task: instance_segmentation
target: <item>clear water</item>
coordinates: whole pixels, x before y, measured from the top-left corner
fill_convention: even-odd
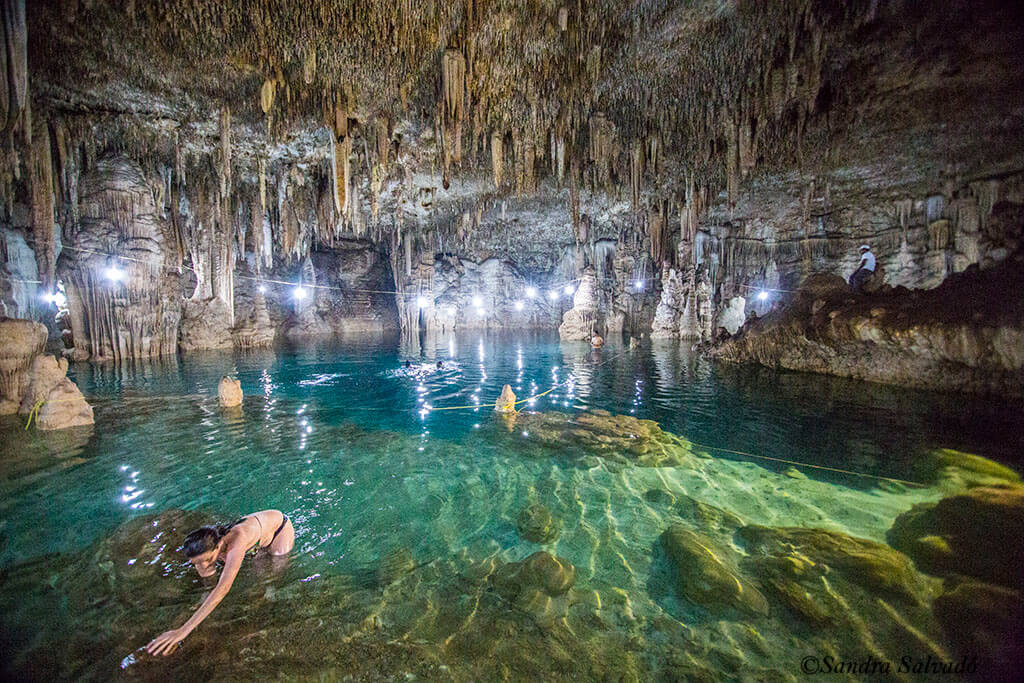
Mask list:
[[[939,491],[886,486],[870,478],[804,467],[805,480],[784,476],[788,464],[716,450],[700,469],[635,467],[596,457],[538,449],[527,432],[500,424],[490,406],[506,382],[523,398],[559,385],[529,409],[573,413],[595,409],[650,419],[694,444],[915,481],[928,451],[942,446],[975,453],[1019,467],[1024,420],[1020,407],[808,375],[714,364],[673,343],[631,351],[612,344],[600,351],[542,334],[514,336],[468,335],[430,339],[423,346],[372,338],[272,351],[200,354],[152,363],[76,366],[72,375],[96,409],[96,427],[64,434],[25,432],[14,418],[4,418],[0,451],[1,605],[9,674],[85,676],[241,675],[237,660],[217,658],[239,646],[237,633],[303,627],[306,636],[281,636],[283,643],[320,643],[325,651],[247,654],[266,674],[339,675],[347,669],[324,654],[358,643],[417,643],[441,668],[424,675],[461,678],[526,676],[531,669],[501,668],[502,649],[457,648],[473,617],[449,624],[442,603],[474,594],[451,579],[486,565],[520,560],[542,547],[576,566],[575,601],[557,617],[573,646],[589,652],[622,641],[629,671],[641,678],[663,674],[681,648],[698,648],[674,664],[733,676],[744,667],[798,673],[790,661],[793,634],[778,635],[781,651],[763,626],[764,652],[751,654],[719,620],[702,621],[686,603],[657,587],[656,538],[678,514],[647,494],[654,489],[716,505],[756,524],[820,526],[880,541],[895,516],[917,502],[937,499]],[[132,519],[173,509],[199,510],[210,519],[230,520],[251,511],[276,507],[291,516],[297,531],[296,549],[284,573],[245,568],[228,598],[190,639],[206,663],[182,653],[156,665],[134,649],[186,617],[202,587],[171,548],[159,553],[151,568],[165,608],[105,604],[98,595],[83,614],[67,609],[66,596],[25,594],[25,584],[7,578],[30,570],[61,591],[61,568]],[[519,537],[515,518],[530,502],[546,504],[563,527],[557,541],[541,546]],[[78,663],[28,664],[24,654],[51,647],[75,632]],[[240,378],[246,399],[239,413],[217,407],[216,384],[225,373]],[[384,586],[379,569],[397,552],[423,570]],[[363,610],[345,611],[302,598],[304,589],[331,596],[358,595]],[[355,641],[332,642],[334,631],[316,634],[333,608]],[[590,592],[598,597],[601,627],[575,614]],[[81,635],[117,616],[137,621],[114,634]],[[696,630],[661,637],[653,627],[665,616]],[[285,591],[300,608],[289,617],[275,613],[274,591]],[[613,675],[616,664],[587,662],[583,677]],[[389,650],[386,659],[396,676],[414,666]],[[716,650],[723,637],[741,652],[741,665]],[[424,410],[480,404],[480,410]]]

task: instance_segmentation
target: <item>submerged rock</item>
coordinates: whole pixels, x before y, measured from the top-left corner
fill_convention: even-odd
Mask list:
[[[535,543],[547,543],[555,539],[560,531],[560,523],[552,517],[550,509],[543,505],[535,503],[523,508],[517,518],[517,526],[520,536]]]
[[[566,593],[575,583],[575,567],[567,560],[543,551],[538,551],[521,561],[506,564],[495,571],[491,576],[492,583],[501,595],[507,599],[514,599],[529,589],[536,589],[552,597]]]
[[[923,478],[938,484],[946,490],[958,492],[963,489],[978,486],[988,486],[1006,483],[1020,483],[1021,479],[1018,473],[1000,464],[977,455],[965,453],[951,449],[935,449],[931,455],[931,461],[924,466],[930,470],[923,473]]]
[[[218,392],[219,404],[223,407],[235,407],[241,405],[243,398],[243,394],[239,380],[223,376],[218,385]]]
[[[789,567],[787,574],[790,578],[799,578],[816,572],[820,574],[824,565],[829,572],[870,591],[893,597],[912,604],[922,603],[923,586],[909,558],[905,555],[883,544],[837,532],[797,527],[777,527],[747,526],[739,529],[737,534],[754,558],[751,564],[766,568]]]
[[[737,567],[737,553],[721,546],[707,537],[690,530],[679,523],[668,528],[661,536],[661,543],[675,571],[677,591],[691,601],[708,609],[735,608],[754,615],[767,615],[769,611],[768,603],[753,583],[741,575]]]
[[[563,452],[566,447],[576,448],[604,458],[647,467],[676,466],[688,463],[697,454],[688,441],[662,430],[656,422],[625,415],[612,415],[606,411],[592,411],[576,414],[553,412],[519,414],[518,426],[528,433],[531,440]]]
[[[945,498],[937,502],[916,505],[898,517],[887,534],[887,539],[892,546],[910,555],[922,570],[939,575],[960,574],[1019,589],[1024,589],[1024,576],[1020,564],[1024,551],[1024,485],[1007,484],[1002,486],[977,487],[963,494]]]
[[[976,658],[980,665],[979,674],[992,677],[988,680],[1010,680],[1019,677],[1019,664],[1024,653],[1024,641],[1020,638],[1024,630],[1024,595],[1019,591],[974,581],[956,582],[933,602],[933,612],[951,642],[957,654]]]

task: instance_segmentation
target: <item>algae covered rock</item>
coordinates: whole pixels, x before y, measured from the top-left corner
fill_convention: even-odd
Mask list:
[[[697,455],[686,440],[662,430],[656,422],[625,415],[612,415],[605,411],[591,411],[577,414],[553,412],[520,414],[517,425],[528,433],[534,442],[565,453],[567,449],[574,449],[616,461],[648,467],[684,465]]]
[[[521,561],[506,564],[499,568],[490,578],[500,594],[507,599],[513,599],[531,589],[536,589],[552,597],[564,594],[575,584],[575,567],[567,560],[543,551],[538,551]]]
[[[770,559],[769,563],[786,564],[792,567],[794,576],[821,566],[827,567],[829,574],[841,576],[845,581],[856,584],[870,591],[897,598],[912,604],[920,604],[923,588],[909,557],[883,544],[837,532],[797,527],[777,527],[747,526],[736,531],[752,555]]]
[[[999,680],[1011,680],[1002,674],[1010,673],[1010,668],[1018,666],[1024,653],[1024,641],[1020,638],[1024,630],[1024,596],[1020,591],[969,580],[954,584],[934,601],[933,612],[958,654],[977,658],[982,667],[980,672]]]
[[[1020,563],[1024,553],[1024,485],[1007,484],[1002,486],[976,487],[961,495],[947,497],[933,504],[919,504],[897,518],[887,534],[887,539],[892,546],[910,555],[923,571],[940,575],[955,573],[979,578],[994,583],[1019,589],[1024,588],[1024,574]]]
[[[734,608],[756,615],[767,615],[769,610],[767,601],[758,589],[748,580],[741,576],[735,565],[734,552],[720,546],[710,539],[688,529],[680,523],[668,528],[659,539],[675,571],[676,591],[691,601],[709,609]]]
[[[1021,479],[1018,473],[1007,467],[983,457],[951,449],[936,449],[931,454],[931,458],[925,465],[928,471],[922,473],[923,478],[939,484],[947,490],[955,490],[972,487],[997,485],[1008,482],[1013,483],[1020,483]]]
[[[547,543],[553,540],[559,535],[560,525],[557,520],[552,517],[550,509],[543,505],[534,503],[524,508],[517,517],[517,526],[520,536],[535,543]]]
[[[508,384],[505,384],[499,397],[496,401],[495,407],[495,411],[499,413],[510,413],[515,412],[516,395]]]

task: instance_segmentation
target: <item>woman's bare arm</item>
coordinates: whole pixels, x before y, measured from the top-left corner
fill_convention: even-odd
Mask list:
[[[244,543],[232,543],[232,547],[228,551],[224,566],[217,584],[194,614],[179,628],[163,633],[152,641],[147,647],[148,652],[155,655],[164,654],[169,654],[174,650],[174,646],[182,640],[208,616],[228,593],[241,566],[245,554]]]

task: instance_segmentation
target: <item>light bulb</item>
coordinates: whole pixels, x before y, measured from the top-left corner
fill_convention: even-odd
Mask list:
[[[634,284],[635,288],[639,291],[643,291],[644,287],[644,280],[640,279],[637,279]]]
[[[482,305],[482,298],[477,295],[472,297],[472,305],[477,308],[480,308]]]
[[[529,298],[534,298],[537,294],[537,289],[531,285],[526,288],[526,296]]]
[[[259,285],[258,287],[258,291],[261,293],[265,293],[266,291],[266,287],[263,285]]]
[[[514,301],[514,306],[517,311],[522,311],[524,308],[524,303],[521,301],[516,301],[515,303]]]
[[[294,299],[301,300],[305,298],[307,294],[307,292],[305,288],[301,286],[296,286],[293,293]]]
[[[123,270],[116,266],[111,266],[105,269],[104,275],[107,279],[113,282],[119,282],[123,280],[125,276],[125,274]]]
[[[556,290],[551,290],[548,294],[548,298],[553,301],[557,300],[559,297],[559,292]]]
[[[757,298],[762,301],[764,301],[768,299],[769,295],[767,291],[762,290],[757,294]]]
[[[418,296],[416,301],[419,308],[425,308],[428,304],[428,299],[423,296]]]

